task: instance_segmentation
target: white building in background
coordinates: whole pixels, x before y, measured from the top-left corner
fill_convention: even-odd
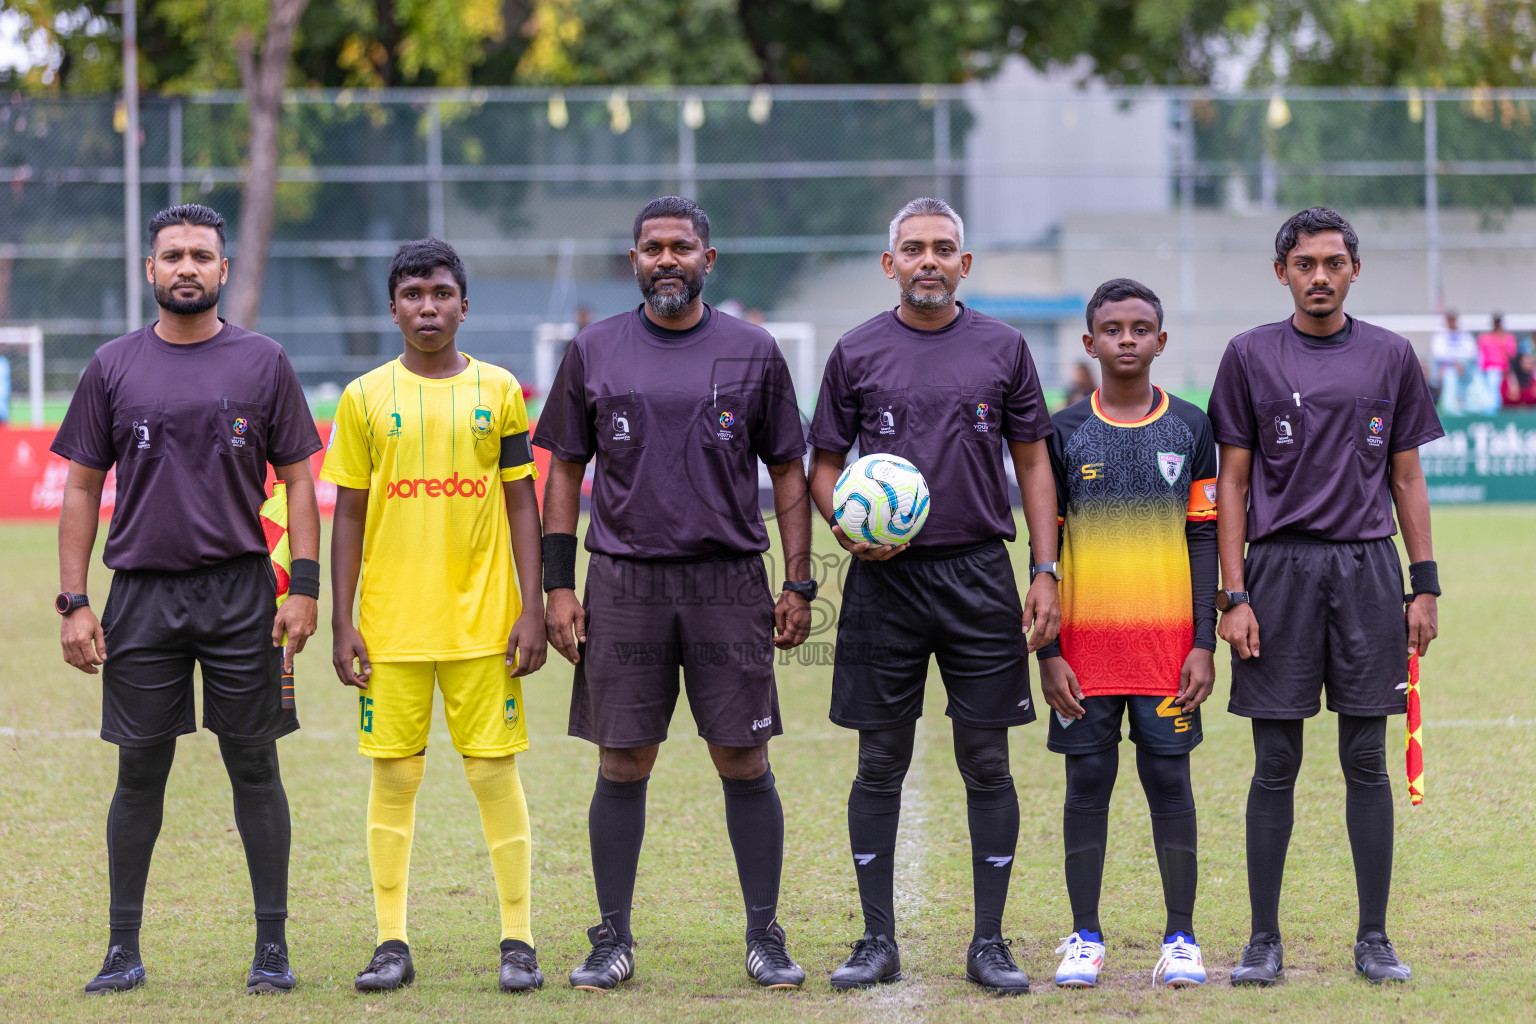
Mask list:
[[[966,101],[975,124],[966,136],[963,214],[977,244],[1003,248],[1047,241],[1059,228],[1064,217],[1077,213],[1163,213],[1173,210],[1178,138],[1167,99],[1155,96],[1130,102],[1114,96],[1102,82],[1090,78],[1080,65],[1040,73],[1020,57],[1010,57],[995,77],[968,85]]]

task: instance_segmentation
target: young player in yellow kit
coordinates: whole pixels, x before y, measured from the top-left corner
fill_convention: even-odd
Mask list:
[[[405,340],[403,356],[349,383],[339,403],[322,477],[338,485],[332,544],[334,664],[341,682],[359,688],[359,752],[373,759],[367,838],[378,924],[376,953],[354,983],[360,991],[392,990],[415,980],[406,931],[407,882],[416,797],[423,775],[432,712],[434,675],[443,695],[450,734],[479,805],[499,897],[502,921],[500,988],[520,992],[542,986],[529,918],[530,828],[515,757],[529,746],[520,677],[543,666],[546,648],[541,591],[541,539],[526,411],[520,385],[509,372],[459,353],[454,337],[468,310],[464,264],[446,242],[428,239],[402,245],[389,268],[390,308]],[[351,620],[361,570],[359,629]]]

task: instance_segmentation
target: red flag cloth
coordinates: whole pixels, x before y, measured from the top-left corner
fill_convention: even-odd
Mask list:
[[[1409,653],[1409,676],[1407,686],[1407,716],[1406,765],[1409,793],[1413,805],[1421,805],[1424,799],[1424,767],[1422,733],[1422,714],[1419,682],[1420,678],[1418,654],[1416,650]]]

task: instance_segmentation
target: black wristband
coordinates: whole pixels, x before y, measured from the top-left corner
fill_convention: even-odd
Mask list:
[[[297,595],[318,599],[320,592],[320,563],[313,559],[296,558],[292,560],[289,573],[290,579],[288,591],[290,595]]]
[[[545,534],[542,539],[543,589],[546,593],[556,589],[574,589],[576,585],[576,569],[577,538],[575,534]]]
[[[1438,572],[1437,563],[1432,560],[1410,563],[1409,569],[1410,587],[1412,595],[1430,594],[1438,597],[1442,594],[1438,579]]]

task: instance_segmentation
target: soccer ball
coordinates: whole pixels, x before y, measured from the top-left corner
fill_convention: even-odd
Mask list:
[[[833,518],[850,540],[882,545],[898,545],[910,541],[921,529],[929,510],[929,493],[925,479],[913,464],[898,456],[876,453],[863,456],[846,468],[835,485]]]

